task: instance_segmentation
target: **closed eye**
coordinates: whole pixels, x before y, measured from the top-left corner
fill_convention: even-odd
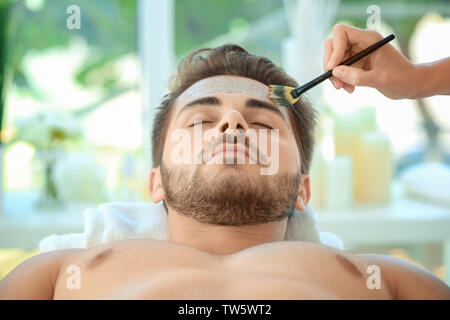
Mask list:
[[[253,123],[251,124],[258,125],[265,127],[269,129],[273,129],[273,128],[269,126],[262,123],[260,123],[256,122],[258,123]]]
[[[187,127],[192,127],[199,124],[208,123],[213,123],[210,121],[194,121],[194,123],[193,123]]]

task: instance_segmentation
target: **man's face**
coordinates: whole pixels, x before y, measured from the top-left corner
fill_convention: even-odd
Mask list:
[[[159,193],[157,180],[151,181],[154,202],[165,199],[168,207],[204,223],[231,225],[255,224],[283,220],[296,207],[303,209],[302,205],[309,200],[309,179],[300,173],[301,166],[298,148],[289,121],[289,115],[285,107],[277,106],[267,97],[268,87],[255,80],[238,76],[225,75],[207,78],[197,82],[182,93],[175,102],[168,125],[161,167],[154,169],[160,177]]]

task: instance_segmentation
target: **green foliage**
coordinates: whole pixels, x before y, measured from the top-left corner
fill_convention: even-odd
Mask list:
[[[13,0],[6,0],[0,4],[0,132],[2,132],[3,124],[3,114],[5,99],[6,73],[7,71],[7,48],[6,44],[7,40],[7,31],[9,10],[10,6],[13,2]],[[0,135],[0,145],[2,144],[2,140]]]
[[[258,0],[216,0],[212,1],[198,0],[175,0],[175,28],[176,38],[175,49],[177,57],[182,55],[220,35],[228,32],[234,28],[250,24],[264,15],[274,10],[281,8],[283,4],[283,0],[268,0],[264,1]]]
[[[73,37],[81,37],[87,41],[90,49],[89,57],[79,71],[75,80],[85,86],[100,86],[108,90],[113,89],[116,82],[115,75],[109,70],[111,61],[124,54],[136,51],[137,0],[43,0],[43,7],[34,11],[28,8],[25,0],[0,0],[0,98],[2,83],[6,63],[12,69],[13,81],[19,86],[33,92],[22,68],[23,56],[32,49],[37,51],[59,46],[67,46]],[[176,56],[179,57],[213,39],[232,30],[247,27],[260,18],[283,7],[283,0],[174,0],[175,46]],[[81,10],[82,30],[69,30],[66,26],[66,20],[69,15],[66,10],[69,5],[78,5]],[[416,20],[409,18],[396,22],[396,27],[407,39],[414,27]],[[365,26],[365,12],[361,12],[361,18],[354,21],[356,26]],[[426,0],[402,0],[399,5],[406,6],[410,3],[424,3]],[[342,0],[341,4],[362,3],[358,0]],[[378,0],[376,4],[382,7],[388,0]],[[277,33],[267,35],[267,41]],[[93,78],[97,79],[96,83],[89,82]],[[96,73],[95,77],[90,77],[90,73]],[[100,80],[98,75],[104,76]],[[254,44],[249,44],[251,49]]]
[[[9,48],[8,63],[12,69],[15,83],[31,92],[34,92],[26,78],[22,64],[23,58],[28,51],[37,50],[44,50],[49,48],[68,45],[72,37],[79,36],[86,40],[90,48],[91,53],[74,80],[85,86],[98,85],[108,90],[113,88],[116,80],[109,70],[110,62],[122,55],[136,50],[136,40],[137,0],[45,0],[42,8],[36,11],[30,10],[24,0],[7,0],[10,6],[9,25],[6,40]],[[266,1],[252,0],[217,0],[213,1],[197,0],[174,0],[175,10],[175,47],[177,55],[182,55],[219,35],[226,33],[233,29],[245,26],[269,12],[282,6],[282,0],[270,0]],[[65,12],[69,5],[76,5],[80,7],[81,13],[81,30],[69,30],[66,26],[66,20],[69,15]],[[91,73],[96,73],[95,79],[100,75],[105,76],[94,84],[88,80]]]
[[[22,59],[27,52],[33,50],[44,50],[49,48],[68,45],[72,37],[81,37],[86,40],[92,52],[76,79],[82,84],[87,85],[84,81],[88,72],[94,70],[96,66],[103,66],[105,61],[111,61],[124,54],[136,50],[135,36],[136,32],[136,1],[118,0],[114,1],[108,0],[46,0],[42,9],[35,11],[27,9],[25,1],[16,0],[10,7],[8,35],[9,58],[8,62],[13,69],[15,83],[24,86],[29,86],[22,70]],[[81,15],[81,30],[71,30],[66,27],[66,20],[70,15],[65,11],[69,5],[76,5],[80,7]],[[111,79],[106,79],[103,84],[111,84]]]

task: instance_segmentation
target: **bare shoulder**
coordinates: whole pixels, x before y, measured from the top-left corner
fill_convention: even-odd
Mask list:
[[[360,254],[354,255],[368,264],[378,266],[380,271],[381,276],[390,287],[395,300],[396,299],[450,299],[450,289],[448,285],[432,273],[410,262],[398,258],[377,254]]]
[[[14,268],[0,283],[0,299],[52,299],[55,284],[61,265],[65,260],[78,255],[85,251],[85,249],[65,249],[48,252],[38,254],[29,258]]]
[[[70,254],[65,255],[64,259],[60,259],[60,270],[66,270],[71,266],[75,265],[89,268],[97,264],[101,261],[104,261],[111,256],[116,258],[125,259],[130,255],[140,250],[140,254],[152,255],[156,248],[157,249],[161,250],[161,245],[168,242],[143,239],[128,239],[126,240],[117,240],[98,245],[88,248],[79,250]]]

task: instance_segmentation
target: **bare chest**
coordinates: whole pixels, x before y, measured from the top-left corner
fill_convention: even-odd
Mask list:
[[[234,254],[222,256],[212,255],[197,249],[166,242],[128,242],[96,247],[71,260],[63,263],[55,288],[54,299],[318,299],[387,298],[389,293],[385,290],[374,291],[368,288],[367,281],[369,274],[365,273],[365,264],[349,255],[325,248],[297,243],[274,243],[253,247]]]

